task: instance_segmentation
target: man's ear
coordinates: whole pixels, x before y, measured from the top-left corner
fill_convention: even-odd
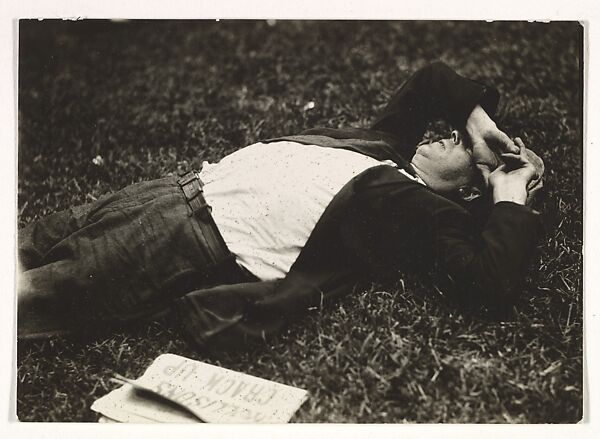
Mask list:
[[[466,202],[470,202],[481,197],[483,195],[480,189],[475,186],[464,186],[460,188],[459,188],[458,192],[461,199]]]

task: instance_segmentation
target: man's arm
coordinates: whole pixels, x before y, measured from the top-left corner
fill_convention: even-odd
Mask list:
[[[259,338],[269,333],[278,331],[284,323],[280,315],[265,316],[257,322],[247,323],[247,309],[251,307],[253,303],[262,301],[272,296],[278,288],[282,281],[263,281],[224,285],[193,291],[176,300],[172,308],[176,322],[186,335],[198,346],[204,346],[215,341],[219,344],[227,344],[243,346],[248,339]],[[233,338],[237,340],[226,340]]]
[[[454,203],[413,182],[397,177],[398,184],[384,184],[371,188],[363,201],[348,215],[342,228],[349,253],[376,271],[401,269],[410,266],[426,272],[433,270],[440,278],[450,280],[455,290],[470,301],[486,305],[491,311],[513,304],[520,293],[525,272],[542,230],[539,215],[531,209],[521,204],[524,200],[519,190],[525,186],[525,178],[518,184],[511,180],[515,175],[500,175],[504,170],[498,170],[498,181],[503,180],[504,189],[497,191],[498,196],[482,232],[476,232],[469,213]],[[520,189],[514,192],[511,187]]]
[[[469,223],[467,218],[460,219],[460,214],[453,218],[444,218],[448,224],[438,229],[433,244],[435,256],[435,265],[438,279],[448,279],[454,292],[471,303],[485,305],[492,312],[503,310],[515,303],[521,292],[526,271],[541,231],[539,215],[524,205],[510,201],[500,201],[493,206],[490,216],[480,236],[470,237],[464,225]]]
[[[310,307],[319,307],[325,303],[350,292],[357,279],[355,271],[341,271],[324,267],[305,270],[293,268],[283,280],[252,282],[217,286],[212,288],[193,291],[176,300],[173,309],[175,320],[183,330],[197,345],[202,346],[209,344],[233,348],[243,346],[250,341],[265,338],[280,331],[282,327],[294,318],[307,312]]]
[[[502,152],[519,153],[519,147],[503,131],[499,130],[496,124],[480,105],[476,105],[467,119],[465,128],[472,146],[474,160],[479,169],[483,172],[494,170],[502,163],[501,156]]]

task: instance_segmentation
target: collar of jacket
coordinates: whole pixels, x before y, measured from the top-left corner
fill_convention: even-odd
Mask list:
[[[304,144],[315,145],[324,147],[339,148],[349,150],[363,154],[380,161],[390,160],[396,164],[399,169],[403,169],[411,175],[416,177],[416,173],[410,162],[409,158],[406,158],[397,153],[395,146],[400,140],[389,134],[378,131],[356,128],[333,129],[331,128],[315,128],[303,132],[299,135],[285,136],[261,141],[264,143],[269,143],[281,141],[290,141]]]

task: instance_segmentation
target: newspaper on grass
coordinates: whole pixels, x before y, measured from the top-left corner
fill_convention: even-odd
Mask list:
[[[213,423],[287,423],[309,395],[307,391],[249,375],[172,354],[163,354],[158,357],[140,378],[133,380],[118,376],[117,380],[122,386],[94,402],[91,409],[101,414],[100,422],[118,422],[141,423],[157,422],[178,423],[206,422]]]

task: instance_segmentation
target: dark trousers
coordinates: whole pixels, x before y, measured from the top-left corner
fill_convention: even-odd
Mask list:
[[[33,223],[19,231],[18,250],[21,271],[18,282],[19,301],[18,308],[18,333],[20,337],[41,337],[106,323],[125,322],[158,315],[167,311],[173,299],[193,290],[223,284],[250,281],[251,275],[241,270],[221,240],[215,239],[214,233],[209,233],[211,225],[193,213],[175,176],[157,180],[135,184],[101,198],[95,202],[56,213]]]

